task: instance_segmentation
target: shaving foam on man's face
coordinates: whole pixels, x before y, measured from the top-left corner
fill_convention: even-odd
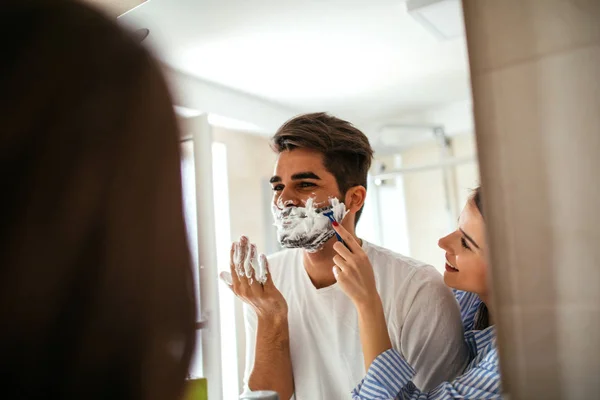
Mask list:
[[[325,166],[323,162],[323,154],[315,150],[300,148],[295,149],[283,151],[278,155],[273,175],[270,181],[274,193],[272,207],[274,218],[279,240],[284,247],[293,248],[302,248],[313,253],[321,249],[325,243],[335,235],[329,219],[322,213],[327,210],[335,208],[334,217],[340,223],[345,214],[345,206],[338,199],[343,201],[336,178]]]
[[[302,248],[310,252],[316,252],[322,249],[326,242],[334,236],[335,232],[332,227],[330,219],[322,213],[332,210],[335,221],[342,221],[346,213],[345,205],[336,198],[331,198],[325,203],[316,204],[313,198],[309,198],[302,207],[284,204],[280,201],[277,205],[273,205],[272,209],[276,227],[278,239],[282,246],[288,248]]]

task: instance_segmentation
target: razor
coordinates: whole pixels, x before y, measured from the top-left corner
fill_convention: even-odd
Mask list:
[[[327,217],[328,217],[331,222],[337,222],[334,217],[333,213],[334,213],[333,209],[329,209],[329,210],[323,212],[322,214]],[[340,235],[336,232],[335,233],[335,234],[338,240],[339,241],[343,244],[345,245],[344,241],[343,240]]]

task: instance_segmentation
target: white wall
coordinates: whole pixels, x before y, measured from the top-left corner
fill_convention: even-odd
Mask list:
[[[265,186],[272,174],[275,160],[275,153],[270,149],[268,138],[250,133],[213,127],[213,141],[225,144],[227,155],[228,183],[229,195],[231,241],[238,240],[241,235],[246,235],[255,243],[260,251],[265,252],[267,247],[267,230],[273,228],[267,221],[270,221],[269,209],[265,195]],[[238,356],[238,371],[239,385],[241,389],[245,365],[245,349],[246,345],[241,301],[235,299],[235,326],[237,337],[237,343],[222,343],[223,346],[237,346]],[[228,371],[223,371],[224,381]]]
[[[407,174],[404,177],[404,188],[410,248],[410,256],[419,260],[429,263],[437,268],[441,268],[443,258],[438,250],[437,243],[438,238],[444,235],[449,229],[449,215],[446,209],[445,196],[443,181],[443,173],[441,169]],[[436,163],[440,158],[440,145],[433,140],[402,153],[403,166],[430,164]]]
[[[447,210],[444,186],[443,173],[441,169],[410,173],[402,175],[404,194],[404,202],[406,217],[406,230],[408,234],[408,255],[419,260],[429,263],[442,272],[444,263],[443,252],[437,246],[438,240],[456,227],[456,222],[450,215]],[[455,201],[460,212],[472,190],[478,185],[479,179],[478,168],[476,162],[451,167],[454,174],[453,189],[456,197]],[[402,152],[401,157],[403,167],[438,163],[441,156],[439,144],[432,139]],[[475,156],[475,142],[472,134],[460,134],[452,137],[452,155],[458,157]],[[392,212],[392,207],[389,205],[381,210],[383,224],[389,224],[385,214]],[[389,158],[382,159],[389,165]],[[391,230],[385,229],[386,233]]]
[[[462,208],[473,191],[480,183],[479,169],[477,163],[475,162],[456,166],[456,175],[458,202],[460,209]],[[470,135],[459,135],[452,138],[454,157],[476,156],[476,149],[475,136],[468,134]]]

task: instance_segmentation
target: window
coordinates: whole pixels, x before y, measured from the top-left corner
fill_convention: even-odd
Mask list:
[[[201,308],[199,295],[200,291],[198,257],[198,236],[197,225],[195,175],[195,169],[193,145],[193,141],[189,140],[181,143],[181,151],[182,155],[181,166],[182,179],[183,207],[189,246],[193,263],[194,283],[197,311],[196,320],[201,321],[200,310]],[[200,329],[197,333],[197,343],[193,361],[189,373],[191,377],[203,377],[202,362],[202,335]]]
[[[229,290],[218,279],[208,282],[199,282],[198,265],[198,236],[195,167],[193,141],[189,140],[182,143],[182,170],[184,211],[189,240],[194,264],[194,274],[198,311],[200,308],[199,292],[209,285],[217,286],[219,294],[219,309],[221,329],[221,358],[223,386],[223,399],[237,398],[240,392],[238,372],[238,356],[236,328],[235,298]],[[229,201],[227,161],[227,149],[223,143],[213,143],[212,148],[213,191],[217,261],[219,271],[229,271],[229,251],[231,243]],[[203,377],[202,340],[202,331],[199,329],[195,355],[189,372],[191,377]],[[201,316],[197,314],[197,320],[201,321]]]

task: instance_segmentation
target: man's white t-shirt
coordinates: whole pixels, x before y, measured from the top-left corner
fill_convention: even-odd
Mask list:
[[[296,400],[331,400],[351,398],[350,392],[366,376],[358,328],[357,313],[353,304],[337,284],[317,290],[305,270],[303,263],[303,249],[292,249],[280,252],[269,257],[270,278],[287,301],[291,356]],[[399,351],[416,371],[414,382],[420,389],[431,389],[444,381],[450,381],[461,373],[468,363],[468,351],[465,344],[459,308],[451,291],[446,287],[440,274],[432,267],[369,243],[363,240],[363,247],[373,265],[377,288],[381,298],[393,347]],[[245,383],[246,388],[254,363],[256,339],[257,319],[253,310],[245,305],[247,345]]]

